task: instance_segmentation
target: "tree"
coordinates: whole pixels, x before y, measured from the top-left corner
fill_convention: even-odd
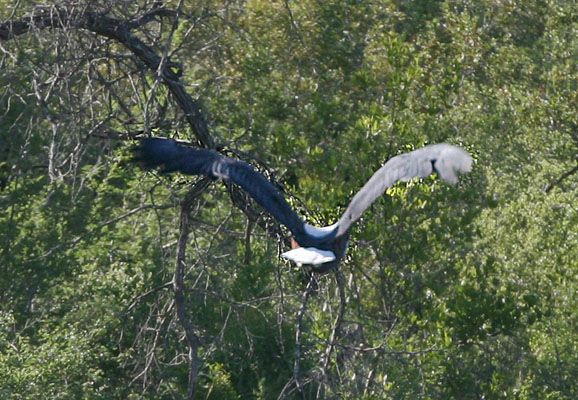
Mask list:
[[[576,11],[572,2],[535,0],[518,4],[487,2],[315,2],[221,1],[198,3],[145,1],[5,3],[0,15],[1,82],[0,159],[0,269],[0,393],[7,398],[392,398],[576,398],[575,316],[576,186]],[[429,142],[462,143],[478,159],[473,174],[453,189],[432,178],[397,185],[369,211],[353,232],[349,256],[339,271],[313,278],[277,257],[289,235],[236,187],[184,177],[144,173],[129,162],[131,143],[147,134],[167,136],[247,161],[264,173],[311,223],[334,223],[356,190],[389,157]]]

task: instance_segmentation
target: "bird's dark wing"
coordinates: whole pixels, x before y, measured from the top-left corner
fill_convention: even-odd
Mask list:
[[[281,223],[285,225],[293,234],[300,244],[307,245],[314,239],[306,233],[303,222],[282,196],[263,175],[256,171],[247,163],[222,156],[213,151],[204,149],[197,149],[180,145],[173,140],[158,138],[149,138],[141,141],[135,150],[136,155],[134,160],[143,164],[145,168],[161,167],[161,173],[177,171],[185,174],[198,175],[203,175],[213,179],[224,179],[232,181],[240,186],[259,204]]]
[[[465,151],[458,147],[443,143],[426,146],[414,151],[393,157],[375,173],[355,196],[338,222],[337,236],[346,232],[353,223],[358,220],[364,211],[391,186],[398,181],[404,181],[416,177],[426,177],[435,171],[444,180],[453,184],[457,182],[457,172],[470,172],[473,158]]]
[[[202,149],[195,149],[177,144],[174,140],[159,138],[147,138],[140,141],[137,147],[133,149],[135,155],[132,160],[140,164],[147,169],[160,167],[161,173],[168,173],[177,171],[191,175],[203,175],[215,180],[216,178],[212,173],[213,165],[217,164],[221,157],[213,151]]]

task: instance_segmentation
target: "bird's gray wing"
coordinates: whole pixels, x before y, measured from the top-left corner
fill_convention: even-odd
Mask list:
[[[470,172],[473,158],[464,150],[455,146],[443,143],[426,146],[414,151],[396,156],[391,159],[377,171],[373,175],[355,196],[338,222],[337,236],[346,232],[353,223],[358,220],[366,209],[391,186],[398,181],[404,181],[416,177],[426,177],[435,171],[444,181],[454,184],[458,181],[457,172]]]

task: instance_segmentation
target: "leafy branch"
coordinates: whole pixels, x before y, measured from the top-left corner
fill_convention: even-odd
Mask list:
[[[135,208],[116,217],[101,223],[95,227],[69,241],[58,244],[43,254],[34,258],[27,260],[26,263],[32,263],[46,258],[59,251],[61,251],[73,246],[88,238],[105,227],[114,224],[139,212],[144,210],[151,209],[160,210],[174,207],[173,204],[162,205],[146,204]]]

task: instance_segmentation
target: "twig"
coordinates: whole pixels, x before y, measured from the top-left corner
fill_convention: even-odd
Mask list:
[[[299,28],[295,20],[294,15],[289,5],[289,0],[285,0],[284,2],[285,8],[286,9],[289,16],[290,21],[292,29],[291,28],[291,33],[295,35],[300,43],[301,45],[305,45]]]
[[[244,238],[244,264],[247,265],[250,263],[252,255],[251,244],[251,240],[250,242],[252,232],[254,225],[253,221],[249,218],[247,218],[246,227]]]
[[[94,233],[109,225],[113,224],[138,212],[147,209],[166,209],[174,206],[173,204],[163,205],[158,206],[156,205],[146,204],[148,205],[143,205],[129,211],[119,216],[104,222],[100,224],[96,227],[75,238],[74,239],[60,244],[52,248],[44,254],[34,258],[25,261],[25,263],[29,263],[38,261],[47,257],[58,251],[63,250],[71,246],[73,246],[90,236]]]
[[[162,81],[173,95],[183,112],[197,139],[202,146],[208,148],[214,148],[214,141],[209,131],[207,123],[200,106],[187,92],[184,85],[180,81],[180,72],[175,72],[170,68],[175,64],[167,63],[163,68],[163,58],[157,54],[151,47],[131,32],[131,30],[140,27],[139,23],[144,24],[148,23],[149,19],[145,18],[138,21],[123,20],[105,16],[104,14],[87,11],[77,12],[72,12],[54,7],[49,12],[45,12],[18,20],[0,23],[0,40],[8,40],[27,33],[34,29],[63,29],[72,26],[76,28],[85,29],[100,35],[114,40],[122,44],[150,69],[158,72],[160,67]],[[155,16],[167,16],[173,14],[167,10],[165,13],[155,12]]]
[[[172,287],[173,282],[167,282],[148,291],[136,297],[130,304],[127,308],[124,314],[126,315],[143,299],[161,290],[166,289]]]
[[[561,183],[565,179],[577,172],[578,172],[578,166],[577,164],[574,168],[569,171],[568,171],[561,175],[558,179],[547,186],[544,190],[545,194],[546,193],[550,192],[553,188]]]

